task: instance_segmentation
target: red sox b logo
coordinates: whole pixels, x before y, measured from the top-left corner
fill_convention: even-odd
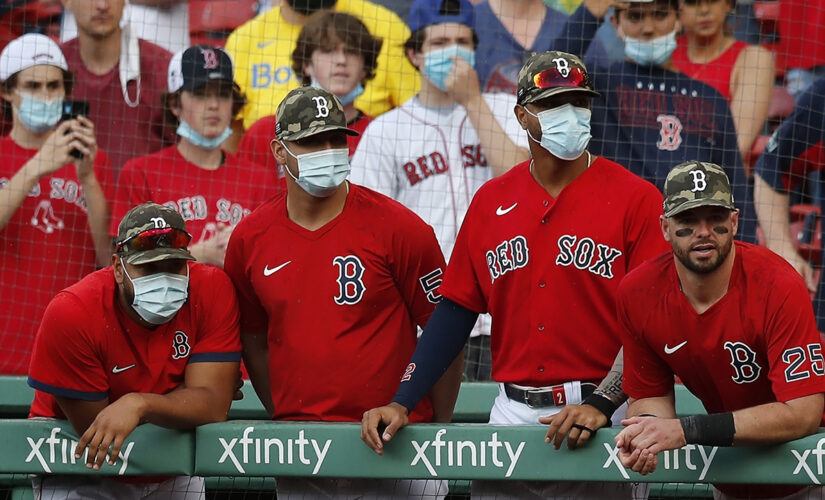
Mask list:
[[[338,271],[339,275],[337,279],[339,291],[334,300],[337,305],[353,305],[358,303],[363,298],[366,287],[363,281],[364,266],[358,257],[354,255],[338,256],[333,259],[333,264],[338,267]]]
[[[723,347],[728,351],[731,357],[731,365],[735,371],[735,375],[731,377],[734,382],[738,384],[749,383],[758,379],[762,368],[756,361],[756,352],[746,344],[742,342],[731,342],[729,341],[724,343]]]
[[[218,59],[216,54],[213,49],[201,49],[201,52],[204,58],[204,69],[214,69],[218,67]]]
[[[660,139],[657,143],[657,147],[661,150],[672,151],[676,151],[682,143],[681,132],[683,127],[679,118],[673,115],[666,115],[662,114],[657,117],[657,122],[661,124],[660,135]]]

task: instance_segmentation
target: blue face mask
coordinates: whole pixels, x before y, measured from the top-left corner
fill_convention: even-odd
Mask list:
[[[575,160],[583,154],[591,137],[590,131],[591,111],[585,108],[574,106],[569,103],[534,114],[525,108],[527,113],[538,118],[542,133],[540,140],[536,140],[528,130],[528,135],[533,141],[538,143],[556,157],[566,160]]]
[[[18,93],[22,98],[20,106],[17,110],[19,118],[23,125],[32,132],[40,134],[51,130],[60,120],[62,113],[62,98],[58,98],[48,102],[37,99],[26,93]]]
[[[283,144],[288,154],[296,158],[298,164],[299,176],[295,177],[288,168],[284,166],[286,171],[296,182],[299,186],[312,196],[322,198],[331,196],[344,181],[350,172],[349,155],[349,150],[345,148],[328,149],[299,155],[295,155]]]
[[[193,129],[184,121],[181,119],[179,125],[176,131],[177,135],[187,140],[195,146],[211,151],[219,147],[228,137],[232,135],[232,129],[227,126],[223,133],[216,137],[210,139],[203,136],[198,133]]]
[[[344,95],[336,95],[343,106],[346,106],[354,102],[356,98],[363,94],[365,89],[364,88],[360,81],[354,88]],[[312,78],[311,85],[312,87],[327,90],[314,78]]]
[[[676,37],[676,29],[674,31],[666,35],[649,40],[645,40],[628,37],[624,38],[626,56],[641,66],[657,66],[666,62],[671,56],[677,46]]]
[[[156,325],[163,324],[171,320],[182,307],[188,299],[188,286],[189,282],[188,265],[186,276],[172,273],[158,273],[136,278],[130,277],[121,259],[125,275],[131,281],[134,291],[132,306],[136,313],[146,322]]]
[[[465,60],[469,65],[474,67],[475,61],[475,52],[462,46],[456,45],[452,45],[444,48],[431,51],[424,54],[425,61],[422,70],[423,74],[435,85],[443,91],[446,91],[446,78],[452,68],[454,63],[452,58],[458,56]]]

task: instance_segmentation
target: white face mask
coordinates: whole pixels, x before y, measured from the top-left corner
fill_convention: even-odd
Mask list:
[[[344,181],[350,172],[349,155],[349,150],[345,148],[327,149],[303,154],[295,155],[282,143],[288,154],[297,159],[299,174],[296,178],[287,166],[283,166],[289,176],[293,178],[297,184],[312,196],[321,198],[330,197]]]
[[[59,121],[62,114],[62,108],[63,98],[57,98],[50,101],[44,101],[36,98],[26,93],[17,92],[21,99],[20,105],[17,109],[18,116],[21,122],[26,128],[32,132],[40,134],[51,130]]]
[[[135,311],[143,320],[154,325],[164,324],[171,320],[182,307],[188,299],[189,269],[187,264],[187,274],[183,276],[172,273],[158,273],[131,279],[121,257],[121,262],[125,275],[131,281],[134,291],[132,306]]]
[[[528,135],[533,141],[538,143],[556,157],[566,160],[573,160],[579,158],[583,153],[592,137],[590,130],[591,111],[569,103],[534,114],[524,107],[525,111],[538,119],[542,132],[540,140],[536,140],[528,130]]]
[[[641,66],[657,66],[666,62],[671,56],[677,47],[676,36],[676,29],[670,33],[650,40],[637,39],[625,36],[624,39],[626,56]]]

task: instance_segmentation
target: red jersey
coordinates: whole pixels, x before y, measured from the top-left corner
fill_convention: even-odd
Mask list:
[[[351,184],[343,212],[316,232],[307,230],[288,219],[285,192],[271,199],[238,225],[230,240],[224,267],[234,282],[241,305],[241,332],[268,334],[271,397],[275,408],[272,419],[291,420],[360,421],[364,411],[390,401],[417,343],[416,326],[424,326],[440,297],[436,293],[445,264],[432,228],[400,204],[367,188]],[[411,421],[428,421],[433,416],[429,399],[424,399],[411,413]]]
[[[621,165],[600,157],[554,199],[532,177],[529,161],[516,166],[505,174],[488,182],[476,193],[461,228],[439,293],[472,311],[492,314],[492,378],[497,381],[540,387],[577,380],[600,381],[608,372],[621,345],[615,313],[614,294],[619,282],[628,271],[667,248],[658,223],[662,208],[662,196],[655,186],[630,173]]]
[[[262,118],[257,121],[244,133],[237,152],[238,156],[248,161],[262,165],[277,172],[280,177],[284,175],[280,168],[271,151],[270,144],[275,137],[276,115],[271,115]],[[359,111],[358,116],[352,121],[347,124],[348,128],[362,134],[373,118]],[[353,157],[361,136],[347,136],[347,141],[350,159]]]
[[[220,269],[196,263],[189,263],[189,299],[171,321],[152,329],[142,327],[127,316],[119,302],[113,269],[108,267],[92,274],[56,295],[47,308],[35,342],[28,383],[36,390],[29,417],[46,417],[65,418],[53,396],[94,401],[107,400],[111,402],[130,392],[166,394],[183,383],[187,364],[197,362],[237,362],[241,358],[237,301],[230,281]]]
[[[119,178],[117,195],[112,210],[110,234],[115,237],[119,222],[129,209],[148,200],[168,206],[178,211],[183,217],[194,244],[214,236],[218,222],[234,226],[244,217],[278,191],[274,173],[226,153],[224,164],[213,171],[201,168],[185,159],[175,145],[150,155],[127,162]]]
[[[726,295],[702,314],[697,313],[681,290],[672,252],[668,252],[638,268],[622,282],[617,295],[617,307],[623,334],[624,354],[624,391],[635,399],[662,396],[673,390],[673,374],[677,375],[688,389],[699,398],[709,413],[721,413],[777,401],[781,402],[825,391],[825,368],[824,355],[808,291],[799,274],[779,256],[764,248],[735,240],[735,260]],[[760,485],[752,491],[743,486],[717,485],[719,489],[739,498],[765,498],[765,485]],[[801,488],[792,487],[785,493],[770,491],[769,497],[783,496]]]
[[[39,323],[48,302],[59,291],[95,270],[95,249],[89,229],[85,198],[74,165],[66,165],[56,172],[40,179],[5,226],[0,229],[0,338],[0,375],[25,374],[28,368],[31,350]],[[38,151],[21,148],[8,136],[0,139],[0,187],[4,186]],[[94,163],[95,173],[107,199],[114,185],[110,177],[111,172],[107,156],[99,150]]]
[[[131,106],[125,100],[119,74],[119,64],[103,75],[94,74],[87,69],[80,56],[79,41],[75,38],[60,45],[74,78],[71,99],[89,102],[89,119],[94,123],[97,142],[109,155],[115,172],[114,178],[128,160],[160,150],[167,143],[174,142],[174,130],[164,130],[161,97],[167,88],[167,72],[171,54],[161,47],[144,40],[139,40],[141,78],[139,87],[136,79],[128,83],[129,100],[138,104]]]
[[[707,63],[693,63],[688,56],[688,43],[686,37],[680,37],[678,44],[672,55],[672,59],[675,66],[679,71],[694,79],[701,81],[713,87],[729,101],[731,100],[730,81],[735,64],[742,50],[748,47],[748,44],[738,40],[724,52],[715,59]]]

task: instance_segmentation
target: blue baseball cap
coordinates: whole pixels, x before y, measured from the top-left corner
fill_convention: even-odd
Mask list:
[[[473,6],[469,0],[415,0],[410,9],[408,24],[411,32],[415,32],[430,25],[445,23],[457,23],[473,28]],[[458,14],[440,14],[444,2],[457,1],[459,8]]]

